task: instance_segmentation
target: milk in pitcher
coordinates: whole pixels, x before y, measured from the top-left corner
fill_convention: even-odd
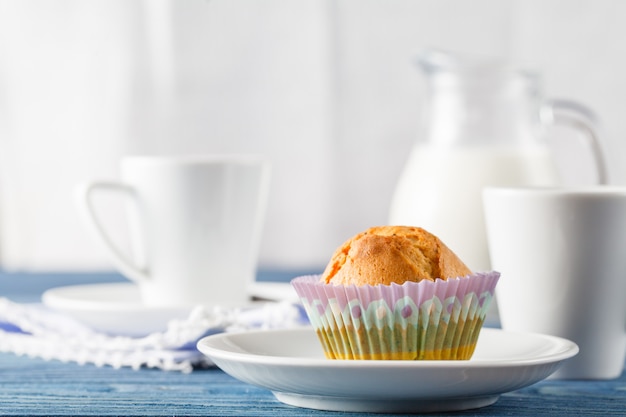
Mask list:
[[[486,271],[490,269],[489,257],[486,240],[481,195],[483,187],[487,185],[511,186],[520,185],[556,185],[560,182],[558,172],[548,147],[535,146],[526,148],[489,146],[441,148],[422,145],[414,148],[404,171],[397,185],[390,211],[390,224],[419,226],[437,235],[474,271]]]
[[[579,103],[562,100],[544,100],[541,94],[540,75],[535,72],[519,68],[505,61],[474,56],[461,56],[435,50],[426,50],[419,56],[418,63],[426,82],[425,105],[423,109],[423,125],[392,198],[389,219],[390,224],[420,226],[437,235],[474,271],[486,271],[491,269],[489,258],[482,202],[482,189],[487,186],[551,186],[560,184],[559,174],[545,135],[545,127],[553,125],[567,126],[588,138],[597,163],[599,183],[606,181],[605,167],[591,112]]]

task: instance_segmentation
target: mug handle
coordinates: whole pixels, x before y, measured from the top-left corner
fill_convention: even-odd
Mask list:
[[[599,126],[596,116],[591,110],[581,104],[569,100],[558,99],[554,100],[548,100],[541,109],[541,120],[546,124],[569,126],[581,132],[588,140],[591,147],[596,168],[598,184],[603,185],[608,183],[608,174],[605,159],[602,150],[598,132]]]
[[[150,279],[147,269],[139,267],[126,256],[113,241],[95,212],[92,197],[93,193],[99,190],[102,191],[117,192],[126,194],[132,198],[136,198],[135,190],[130,186],[118,182],[110,181],[96,181],[80,184],[76,190],[76,197],[78,209],[82,215],[83,220],[97,241],[101,243],[107,251],[116,267],[126,276],[130,279],[137,282],[142,282]]]

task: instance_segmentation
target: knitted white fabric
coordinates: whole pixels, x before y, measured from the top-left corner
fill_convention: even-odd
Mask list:
[[[304,325],[301,309],[291,303],[266,303],[259,306],[235,309],[195,307],[186,319],[169,321],[166,331],[142,337],[113,336],[96,332],[67,316],[39,304],[19,304],[0,297],[0,352],[11,352],[16,354],[83,364],[91,363],[97,366],[128,367],[135,369],[146,367],[185,372],[191,372],[194,368],[210,366],[211,362],[196,349],[196,341],[207,335],[222,332],[231,332],[249,329],[282,328]]]

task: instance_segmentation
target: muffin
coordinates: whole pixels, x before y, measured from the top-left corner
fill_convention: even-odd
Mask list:
[[[402,226],[380,226],[371,228],[351,238],[337,249],[322,274],[295,278],[292,283],[319,338],[328,359],[463,360],[471,358],[499,277],[499,272],[474,273],[437,237],[421,228]]]

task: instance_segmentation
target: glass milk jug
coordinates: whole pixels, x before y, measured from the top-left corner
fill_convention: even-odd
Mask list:
[[[413,148],[392,199],[389,224],[413,225],[422,227],[437,235],[464,260],[470,269],[477,271],[489,270],[490,266],[482,208],[482,188],[486,186],[543,186],[560,185],[559,172],[543,133],[546,124],[566,124],[581,131],[590,141],[600,183],[606,182],[606,172],[596,133],[591,116],[582,105],[566,101],[542,102],[537,74],[512,68],[504,63],[477,59],[462,59],[439,51],[426,51],[418,62],[427,79],[428,89],[424,135]]]

